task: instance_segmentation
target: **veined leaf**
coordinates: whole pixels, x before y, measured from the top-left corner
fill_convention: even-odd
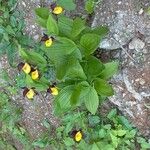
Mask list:
[[[96,34],[86,33],[88,34],[84,34],[81,38],[80,41],[80,45],[84,48],[83,51],[84,55],[87,56],[91,54],[98,48],[100,41],[100,36]]]
[[[70,79],[68,78],[81,79],[86,79],[86,76],[78,60],[75,58],[71,56],[72,57],[65,57],[63,61],[58,64],[56,68],[57,68],[57,77],[59,80]]]
[[[110,29],[106,26],[99,26],[97,27],[93,29],[92,28],[92,33],[94,33],[100,35],[101,39],[102,38],[108,34],[109,30]]]
[[[61,61],[62,56],[65,56],[70,54],[74,51],[78,49],[75,43],[71,40],[67,38],[61,37],[59,37],[59,38],[55,40],[50,48],[45,48],[45,50],[49,58],[56,64]]]
[[[37,17],[36,22],[41,26],[44,28],[48,27],[47,26],[47,20],[43,19],[39,17]]]
[[[35,11],[36,15],[41,18],[45,20],[47,20],[49,16],[49,12],[50,12],[48,8],[40,7],[41,8],[36,8]]]
[[[89,13],[87,14],[92,14],[94,11],[95,4],[94,0],[87,0],[85,4],[85,10]]]
[[[95,142],[92,146],[92,149],[90,150],[100,150],[96,143]]]
[[[86,74],[89,78],[92,77],[96,77],[101,73],[104,68],[104,66],[102,62],[100,60],[93,56],[90,56],[86,59],[88,60],[84,63],[83,64],[84,72],[85,70]]]
[[[47,29],[49,34],[51,34],[58,35],[59,31],[58,26],[56,21],[52,16],[51,14],[50,14],[47,21]]]
[[[71,97],[70,100],[71,105],[75,105],[79,103],[82,103],[82,98],[87,94],[88,90],[87,89],[89,86],[88,82],[84,81],[80,83],[79,83],[76,85]]]
[[[89,112],[92,112],[90,113],[95,114],[98,108],[99,104],[99,100],[96,90],[95,91],[94,87],[89,86],[88,90],[87,88],[87,93],[83,98],[85,105]]]
[[[47,63],[47,62],[44,57],[39,54],[39,53],[32,51],[28,51],[21,48],[20,50],[20,54],[23,59],[27,61],[27,62],[40,67],[42,68],[46,67]]]
[[[60,114],[66,111],[71,108],[70,101],[70,99],[74,89],[74,86],[72,85],[68,86],[67,86],[60,91],[58,95],[58,97],[57,95],[54,102],[55,104],[55,112],[56,114]]]
[[[105,68],[101,73],[99,76],[100,78],[104,79],[108,79],[112,77],[113,75],[117,73],[119,64],[118,62],[112,62],[104,64]]]
[[[61,16],[58,18],[58,22],[59,34],[61,36],[66,36],[70,38],[71,34],[71,32],[73,24],[73,20],[65,16]]]
[[[73,22],[73,25],[71,33],[72,37],[75,37],[79,35],[85,28],[85,20],[81,20],[83,19],[77,17]]]
[[[33,87],[38,91],[46,91],[48,88],[49,87],[47,83],[45,83],[41,80],[36,80],[38,81],[32,80],[32,79],[30,75],[26,75],[26,83],[28,88],[33,88]]]
[[[96,80],[95,78],[94,85],[94,86],[98,94],[106,96],[111,96],[115,93],[114,92],[111,85],[108,84],[107,81],[103,80],[104,79],[97,78]]]
[[[58,0],[57,3],[62,7],[67,10],[75,10],[76,6],[76,5],[73,0]]]

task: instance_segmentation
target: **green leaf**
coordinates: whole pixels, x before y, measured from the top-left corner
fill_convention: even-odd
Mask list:
[[[73,20],[65,16],[62,16],[62,15],[58,18],[58,22],[59,34],[61,36],[65,36],[70,38],[71,36],[71,32],[73,24]]]
[[[88,90],[87,89],[89,86],[88,82],[84,81],[82,82],[80,82],[80,83],[76,85],[71,97],[70,100],[71,105],[75,105],[80,102],[82,102],[82,98],[87,94]]]
[[[65,145],[67,146],[71,146],[75,144],[74,140],[73,139],[68,137],[69,138],[65,138],[64,141]]]
[[[94,88],[94,87],[89,86],[88,90],[87,88],[87,93],[83,98],[85,105],[89,112],[90,112],[94,115],[96,112],[98,108],[99,104],[99,99],[97,93]]]
[[[94,86],[98,94],[106,96],[111,96],[115,93],[114,92],[111,85],[108,84],[107,81],[103,80],[104,79],[97,78],[96,80],[95,78],[94,85]]]
[[[76,17],[78,18],[75,18],[74,22],[73,20],[73,25],[71,33],[72,37],[75,37],[79,35],[85,28],[85,20],[81,20],[83,19]]]
[[[96,34],[86,33],[88,34],[84,34],[81,38],[80,41],[80,45],[84,48],[83,51],[84,55],[87,56],[91,54],[98,48],[100,41],[100,36],[99,36]]]
[[[150,7],[148,7],[147,12],[148,15],[150,15]]]
[[[90,150],[100,150],[96,143],[95,142],[92,146],[92,149]]]
[[[49,12],[50,12],[48,8],[44,8],[40,7],[42,8],[36,8],[35,11],[36,15],[41,18],[45,20],[47,20],[49,16]]]
[[[36,80],[38,81],[32,80],[32,79],[30,75],[26,75],[26,84],[28,88],[34,88],[38,91],[46,91],[48,88],[49,87],[47,83],[45,83],[41,80]]]
[[[6,54],[7,50],[8,47],[9,49],[9,43],[7,44],[3,42],[3,44],[1,41],[0,46],[0,57],[4,54]]]
[[[111,63],[107,63],[103,66],[105,66],[105,68],[101,73],[99,77],[103,79],[107,79],[106,80],[110,78],[115,74],[118,72],[118,68],[119,64],[118,62],[109,62]]]
[[[7,25],[8,26],[4,29],[6,30],[8,34],[13,35],[15,35],[15,33],[12,27],[13,26]]]
[[[103,128],[99,130],[99,136],[100,138],[104,138],[107,134],[107,133]]]
[[[94,11],[94,9],[95,5],[94,0],[87,0],[85,4],[85,10],[86,10],[88,14],[92,14]]]
[[[115,148],[117,148],[119,143],[118,139],[119,141],[119,138],[118,138],[112,134],[110,132],[110,134],[112,141],[113,144]]]
[[[118,116],[119,123],[124,126],[128,129],[131,130],[133,127],[129,122],[124,116]]]
[[[28,51],[21,48],[20,47],[20,51],[19,49],[21,57],[26,61],[27,61],[27,62],[42,68],[45,67],[46,67],[47,63],[47,62],[44,57],[39,54],[39,53],[32,51]]]
[[[58,5],[59,5],[65,9],[71,11],[71,10],[75,10],[76,6],[76,5],[73,0],[59,0],[57,1]]]
[[[44,28],[47,28],[47,20],[43,19],[39,17],[37,17],[36,22],[41,26]]]
[[[125,130],[121,130],[121,129],[117,131],[117,135],[121,137],[125,135],[127,131]]]
[[[50,60],[54,62],[54,64],[56,64],[61,61],[64,61],[60,59],[62,58],[63,59],[62,57],[70,54],[74,51],[78,49],[75,43],[71,40],[67,38],[63,37],[58,37],[60,38],[56,39],[56,42],[55,40],[50,48],[45,48],[45,51],[50,59]]]
[[[64,60],[59,63],[56,68],[57,69],[56,71],[57,77],[59,80],[70,79],[68,78],[79,79],[86,79],[86,76],[78,60],[75,58],[71,56],[72,57],[64,57]]]
[[[49,130],[50,130],[51,126],[51,124],[50,124],[48,119],[44,119],[42,122],[42,125]]]
[[[55,106],[55,112],[56,114],[60,114],[66,111],[69,111],[67,110],[71,108],[70,101],[70,99],[74,89],[74,86],[72,85],[68,86],[67,86],[60,91],[58,95],[58,96],[55,97],[55,102],[54,100]]]
[[[8,46],[6,51],[8,59],[8,61],[11,67],[12,65],[12,68],[15,64],[14,65],[14,60],[16,56],[16,48],[14,44]]]
[[[93,77],[97,77],[102,71],[104,69],[104,65],[103,64],[100,60],[93,56],[89,56],[86,61],[82,66],[83,66],[84,70],[89,78],[91,77],[93,80]]]
[[[42,148],[46,147],[47,143],[47,142],[41,139],[35,141],[31,144],[36,147]]]
[[[111,120],[117,115],[117,110],[115,109],[113,109],[108,113],[107,118]]]
[[[58,26],[56,21],[52,16],[51,14],[50,14],[47,21],[47,26],[48,34],[51,34],[58,35],[59,31]]]
[[[100,122],[100,117],[98,116],[89,116],[88,118],[90,126],[95,126],[99,124]]]
[[[97,27],[93,29],[92,28],[92,33],[94,33],[100,35],[101,39],[102,38],[108,34],[109,32],[109,28],[106,26],[99,26]]]

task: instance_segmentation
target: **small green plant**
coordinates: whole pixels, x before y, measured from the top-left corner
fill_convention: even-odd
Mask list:
[[[15,81],[12,79],[10,77],[7,73],[6,71],[2,71],[1,69],[0,76],[0,77],[2,81],[0,85],[0,149],[3,150],[7,149],[11,150],[15,150],[16,148],[14,142],[13,142],[14,140],[18,141],[22,144],[24,148],[29,149],[32,147],[28,146],[30,142],[30,140],[26,131],[22,126],[20,123],[22,111],[22,108],[16,105],[15,102],[12,101],[12,97],[16,95],[18,90],[18,87],[20,86],[13,86],[15,85]]]
[[[16,8],[17,4],[17,0],[12,0],[8,1],[2,0],[0,2],[0,58],[3,54],[7,54],[8,60],[10,65],[12,66],[16,66],[16,62],[14,61],[18,53],[18,43],[22,45],[22,47],[27,47],[31,45],[31,39],[25,35],[23,35],[24,22],[23,18],[23,14],[19,12]]]
[[[100,117],[96,115],[87,114],[86,111],[78,112],[73,112],[69,113],[63,117],[61,124],[61,126],[57,128],[52,136],[49,136],[52,128],[48,122],[45,123],[47,128],[49,129],[50,133],[45,134],[44,136],[35,141],[34,141],[33,145],[39,147],[43,148],[44,147],[49,147],[49,146],[54,150],[60,149],[61,150],[67,149],[71,150],[76,149],[83,150],[87,149],[88,150],[120,150],[124,149],[125,150],[130,150],[128,149],[134,150],[137,146],[144,150],[144,147],[146,149],[150,148],[150,144],[144,139],[136,135],[138,134],[138,133],[136,129],[130,124],[126,118],[120,115],[117,115],[117,113],[116,109],[112,109],[106,117]],[[80,141],[76,141],[76,135],[80,132],[82,136],[80,136]],[[135,143],[137,139],[138,143]]]

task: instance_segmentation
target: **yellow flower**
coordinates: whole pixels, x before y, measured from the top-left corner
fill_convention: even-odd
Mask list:
[[[75,141],[77,142],[81,141],[82,137],[82,135],[81,131],[78,131],[75,135]]]
[[[46,47],[50,47],[52,44],[53,43],[52,38],[49,38],[49,39],[45,41],[45,45]]]
[[[26,97],[29,99],[33,99],[33,98],[35,94],[34,90],[33,89],[29,89],[27,93],[26,92]]]
[[[34,70],[36,71],[31,72],[31,76],[33,80],[35,80],[39,78],[39,74],[38,70]]]
[[[51,94],[55,96],[58,95],[58,89],[56,87],[52,87],[51,89],[50,87],[51,93]]]
[[[53,13],[57,15],[62,13],[63,12],[63,8],[59,6],[57,6],[53,9]]]
[[[29,74],[31,70],[31,66],[27,63],[26,62],[22,68],[23,71],[27,74]]]

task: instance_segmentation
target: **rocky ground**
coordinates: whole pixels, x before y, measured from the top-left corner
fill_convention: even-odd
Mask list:
[[[118,107],[125,115],[129,117],[134,124],[144,135],[150,137],[150,109],[147,107],[150,103],[150,16],[147,15],[145,11],[150,4],[149,0],[126,0],[122,1],[118,0],[113,0],[110,4],[109,0],[105,0],[99,5],[97,7],[95,18],[93,22],[93,26],[101,25],[105,24],[109,26],[110,30],[110,35],[101,42],[100,47],[103,51],[107,51],[107,53],[114,53],[112,59],[119,59],[121,65],[120,72],[112,81],[112,83],[115,88],[116,94],[112,98],[111,96],[110,101]]]
[[[127,116],[132,123],[139,129],[144,136],[150,137],[150,109],[147,107],[150,103],[150,17],[144,12],[150,5],[149,0],[122,0],[124,1],[116,0],[105,0],[100,4],[98,4],[96,10],[94,20],[92,24],[93,27],[105,24],[109,26],[110,30],[110,34],[104,39],[100,45],[100,51],[101,57],[104,56],[104,58],[119,59],[120,61],[120,71],[116,77],[111,81],[114,87],[116,92],[115,96],[111,97],[109,101],[113,104],[117,106],[120,111],[126,116]],[[15,99],[24,107],[23,117],[22,121],[33,138],[33,139],[37,137],[45,130],[42,124],[43,118],[48,118],[53,125],[57,125],[58,121],[52,114],[52,99],[50,96],[45,98],[43,94],[37,96],[33,102],[29,101],[20,96]],[[30,1],[26,0],[20,0],[19,2],[18,9],[23,10],[25,14],[25,20],[26,24],[25,33],[32,37],[36,40],[38,40],[42,34],[41,28],[37,25],[35,20],[34,9],[43,5],[49,6],[50,0],[45,1],[39,0],[34,0]],[[8,65],[5,58],[3,58],[0,64],[0,68],[2,67],[8,70]],[[77,16],[84,10],[82,8],[83,0],[82,0],[77,4],[81,7],[78,7],[79,10]]]

